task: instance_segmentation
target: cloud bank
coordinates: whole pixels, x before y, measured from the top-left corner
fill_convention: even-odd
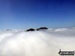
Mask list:
[[[1,31],[0,34],[0,56],[59,56],[58,51],[59,53],[59,49],[64,50],[75,50],[75,27],[71,27],[73,28],[61,28],[53,29],[53,28],[43,31],[41,31],[27,32],[15,30],[11,31],[12,30],[8,31]]]

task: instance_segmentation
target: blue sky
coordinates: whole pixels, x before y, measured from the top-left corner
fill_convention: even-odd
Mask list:
[[[16,28],[23,28],[36,27],[34,28],[38,27],[43,26],[52,27],[50,28],[54,27],[52,28],[59,27],[74,27],[75,25],[75,1],[73,0],[0,0],[0,29],[4,29],[11,28],[11,29]]]

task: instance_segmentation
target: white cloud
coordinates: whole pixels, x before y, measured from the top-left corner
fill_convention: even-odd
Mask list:
[[[58,28],[56,29],[50,29],[46,31],[39,31],[31,32],[17,31],[11,32],[13,31],[7,32],[0,32],[0,56],[59,56],[58,53],[59,49],[66,50],[75,50],[75,28]]]

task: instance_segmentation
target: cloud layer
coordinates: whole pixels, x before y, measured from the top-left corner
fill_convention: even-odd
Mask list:
[[[12,30],[8,31],[1,31],[0,34],[0,56],[59,56],[58,51],[59,53],[59,49],[66,50],[75,50],[75,27],[71,27],[73,28],[60,28],[54,29],[52,28],[48,30],[44,31],[40,31],[28,32],[21,31],[15,30],[17,31],[10,31]]]

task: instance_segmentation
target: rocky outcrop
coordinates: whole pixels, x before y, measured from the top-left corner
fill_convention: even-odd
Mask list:
[[[42,30],[47,30],[49,28],[45,27],[41,27],[36,29],[37,31]]]
[[[26,30],[27,32],[31,31],[35,31],[35,29],[31,28]]]

